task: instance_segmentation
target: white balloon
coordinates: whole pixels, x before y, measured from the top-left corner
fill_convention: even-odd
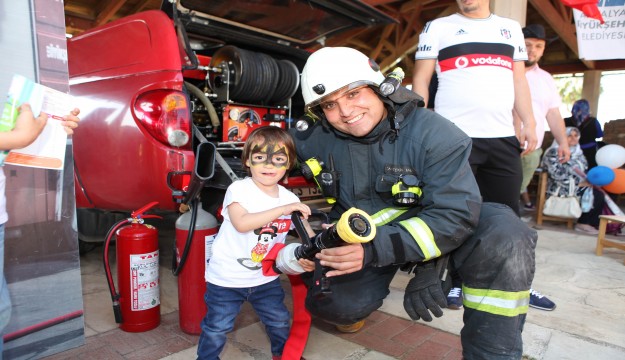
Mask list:
[[[598,165],[605,166],[614,169],[621,167],[625,164],[625,149],[623,146],[616,144],[610,144],[602,147],[598,150],[596,154],[595,159]]]

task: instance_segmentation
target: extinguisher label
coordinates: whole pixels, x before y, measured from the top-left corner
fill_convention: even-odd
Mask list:
[[[212,234],[214,235],[209,235],[205,236],[205,265],[208,265],[212,256],[212,250],[213,242],[216,236],[216,234]]]
[[[159,250],[153,252],[144,254],[134,254],[130,255],[130,273],[131,295],[131,311],[140,311],[150,309],[160,305],[159,276]]]

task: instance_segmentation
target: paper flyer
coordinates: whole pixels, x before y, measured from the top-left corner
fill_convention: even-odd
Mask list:
[[[10,152],[4,151],[0,153],[0,165],[9,164],[49,169],[62,170],[64,165],[67,135],[61,124],[62,117],[70,112],[73,108],[72,96],[34,82],[20,75],[14,75],[9,89],[0,120],[0,131],[9,131],[13,129],[18,113],[18,108],[24,103],[29,103],[35,116],[42,112],[48,114],[48,122],[39,137],[30,145],[21,149],[11,150]]]

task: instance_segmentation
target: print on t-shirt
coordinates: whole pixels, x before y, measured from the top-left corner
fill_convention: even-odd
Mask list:
[[[262,268],[262,261],[274,243],[274,240],[278,234],[278,233],[288,231],[290,224],[290,220],[277,219],[277,220],[258,229],[255,229],[253,233],[257,235],[256,244],[251,250],[250,258],[238,258],[237,261],[244,267],[250,270],[258,270]]]

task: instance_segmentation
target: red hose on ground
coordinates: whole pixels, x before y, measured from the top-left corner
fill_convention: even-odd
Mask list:
[[[292,287],[293,309],[293,319],[289,335],[284,348],[282,356],[282,360],[300,360],[305,349],[307,342],[310,330],[312,318],[305,306],[305,301],[308,291],[307,287],[299,275],[288,275]],[[276,243],[262,261],[263,274],[266,276],[272,276],[279,275],[274,269],[275,262],[279,251],[286,246],[282,243]]]
[[[83,310],[78,310],[73,312],[32,325],[27,327],[4,335],[3,339],[5,343],[22,337],[30,334],[64,322],[74,319],[83,315]]]

